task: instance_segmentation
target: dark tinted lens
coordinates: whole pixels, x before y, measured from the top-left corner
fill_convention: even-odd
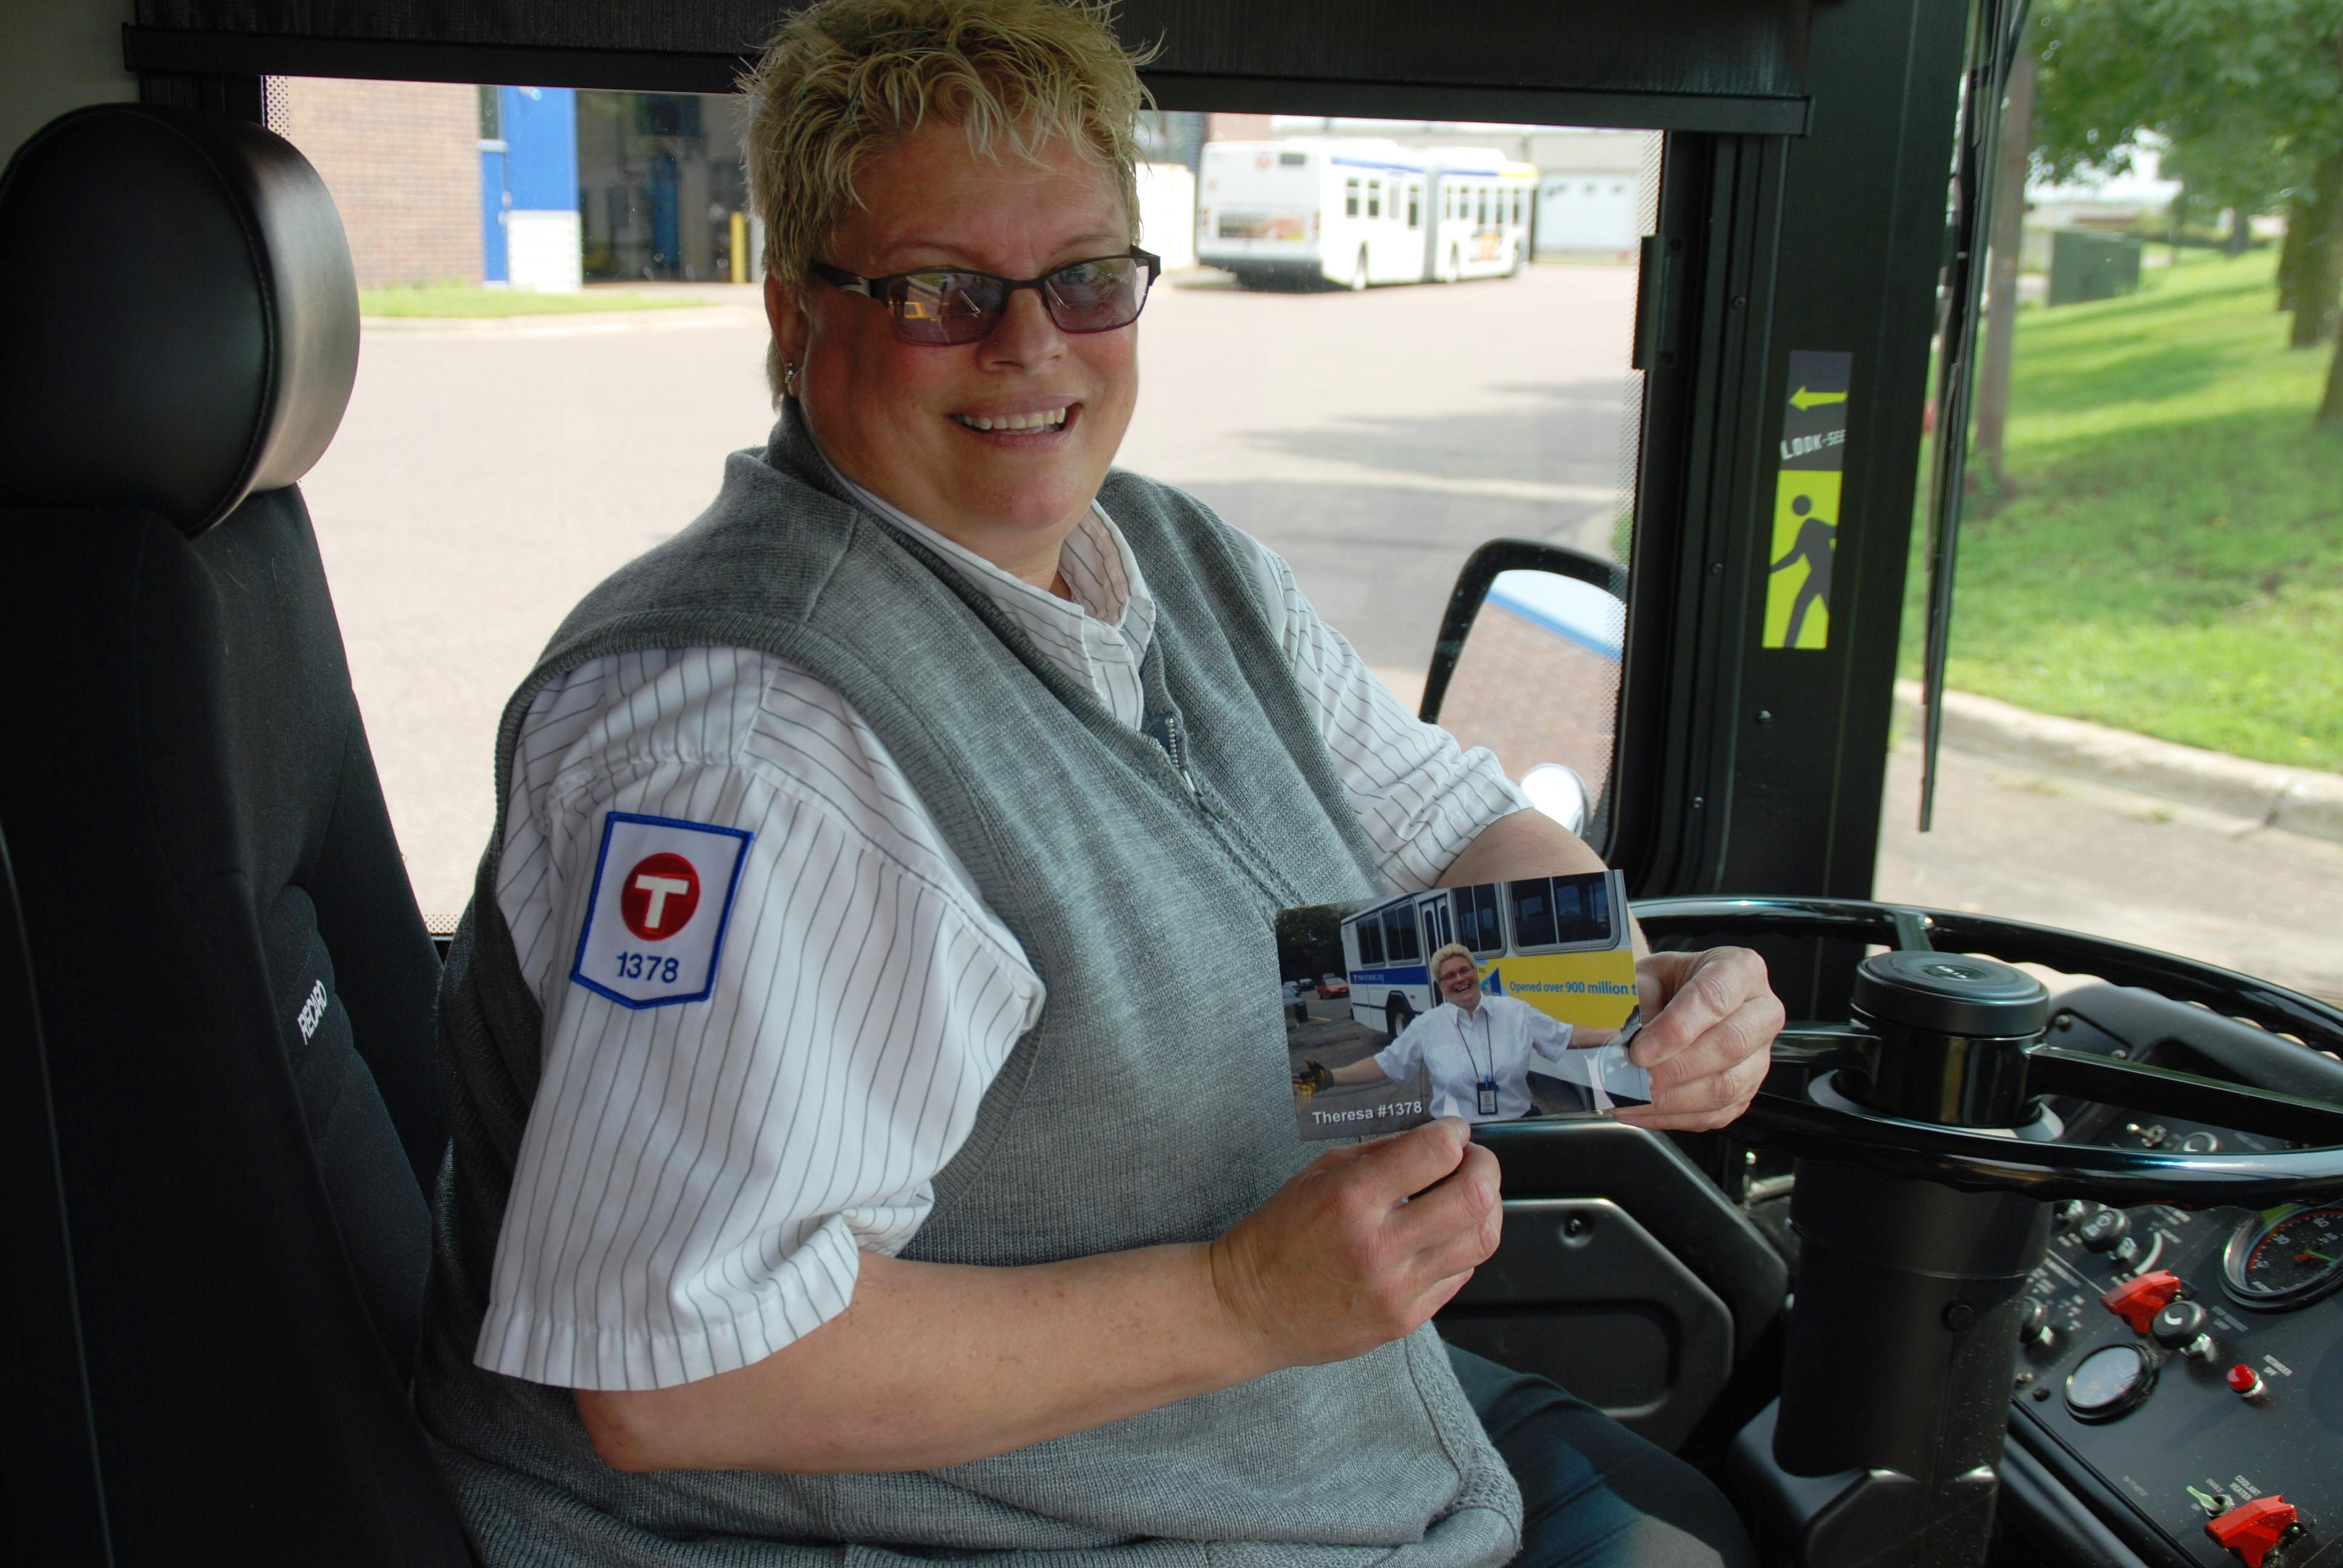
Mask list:
[[[1150,280],[1150,269],[1141,262],[1132,257],[1110,257],[1074,263],[1050,275],[1043,287],[1053,318],[1061,330],[1079,333],[1108,330],[1130,324],[1141,313]]]
[[[1000,280],[980,273],[940,270],[913,273],[893,283],[888,299],[900,336],[911,342],[947,344],[972,341],[988,334],[1001,316],[1003,288]]]

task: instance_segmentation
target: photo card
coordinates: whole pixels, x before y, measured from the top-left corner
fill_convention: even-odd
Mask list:
[[[1448,1115],[1477,1123],[1608,1113],[1615,1104],[1650,1101],[1649,1074],[1628,1060],[1627,1047],[1641,1024],[1631,929],[1621,874],[1606,871],[1510,880],[1280,911],[1276,930],[1296,1128],[1303,1141],[1383,1135]]]

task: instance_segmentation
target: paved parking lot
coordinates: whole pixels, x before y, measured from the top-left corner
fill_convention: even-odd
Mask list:
[[[379,767],[427,915],[453,917],[491,822],[489,754],[500,706],[569,606],[608,571],[688,523],[714,494],[723,453],[762,441],[771,417],[762,371],[766,331],[753,290],[712,289],[705,310],[367,327],[353,405],[333,446],[304,487],[316,518]],[[1491,537],[1528,535],[1606,547],[1616,501],[1634,276],[1629,267],[1534,267],[1515,280],[1344,293],[1244,293],[1207,274],[1158,289],[1141,328],[1141,400],[1121,457],[1127,467],[1189,487],[1287,556],[1313,602],[1381,668],[1420,679],[1451,580],[1471,547]]]
[[[702,311],[368,328],[352,407],[333,447],[306,484],[334,586],[359,696],[420,900],[436,924],[459,912],[491,820],[489,749],[501,704],[570,604],[611,568],[687,523],[713,494],[723,452],[760,442],[771,418],[761,374],[765,327],[749,290],[712,289]],[[1128,466],[1191,488],[1288,558],[1311,598],[1412,701],[1453,574],[1474,544],[1497,536],[1549,538],[1604,551],[1622,501],[1632,269],[1537,266],[1513,281],[1342,293],[1257,295],[1213,285],[1160,288],[1141,329],[1142,397],[1122,457]],[[1936,834],[1912,833],[1910,763],[1891,767],[1880,892],[2108,932],[2343,995],[2343,849],[2026,777],[1953,756]]]

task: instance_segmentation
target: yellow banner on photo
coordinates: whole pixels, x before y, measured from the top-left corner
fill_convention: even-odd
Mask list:
[[[1560,1021],[1590,1029],[1615,1029],[1624,1023],[1638,995],[1633,950],[1624,946],[1613,950],[1505,956],[1482,966],[1483,989],[1490,994],[1508,996],[1530,1004]]]

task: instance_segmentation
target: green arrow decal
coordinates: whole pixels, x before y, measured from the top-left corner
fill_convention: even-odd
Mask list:
[[[1791,406],[1801,412],[1821,406],[1845,403],[1847,398],[1847,392],[1813,392],[1802,386],[1789,399]]]

